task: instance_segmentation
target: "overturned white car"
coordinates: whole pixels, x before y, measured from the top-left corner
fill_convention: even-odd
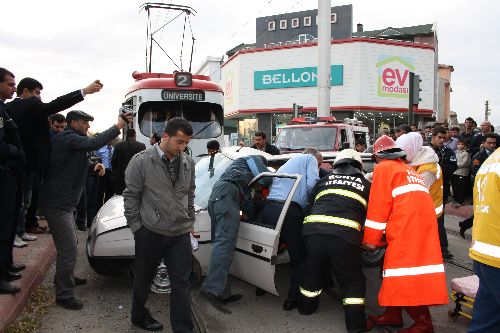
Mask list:
[[[236,249],[230,272],[233,275],[272,294],[278,295],[274,281],[275,266],[283,261],[278,258],[280,232],[285,215],[301,176],[295,175],[279,174],[271,171],[276,170],[295,154],[278,155],[274,156],[248,147],[226,147],[212,158],[208,157],[202,159],[196,165],[196,191],[195,195],[196,217],[193,236],[197,240],[199,248],[193,252],[193,270],[202,276],[206,275],[211,251],[211,222],[208,214],[207,207],[212,187],[229,165],[237,158],[249,155],[262,155],[266,157],[269,163],[270,172],[261,173],[248,185],[252,187],[263,177],[284,177],[294,179],[295,183],[288,196],[276,227],[257,223],[258,217],[254,220],[242,220],[240,226]],[[86,247],[87,256],[90,264],[97,273],[111,275],[131,272],[134,259],[134,237],[126,222],[124,215],[123,200],[122,196],[115,196],[108,200],[98,213],[90,229]],[[371,265],[379,264],[383,256],[383,250],[375,253],[366,254],[364,261]],[[373,162],[370,154],[362,154],[365,171],[370,172],[373,168]],[[330,168],[337,153],[323,153],[324,161],[323,167]],[[255,200],[259,200],[257,207],[262,207],[266,199],[261,189],[255,189]]]

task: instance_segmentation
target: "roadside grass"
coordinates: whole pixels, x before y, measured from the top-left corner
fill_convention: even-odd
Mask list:
[[[42,318],[47,312],[47,307],[53,303],[53,298],[49,294],[46,287],[41,286],[37,286],[31,294],[26,306],[23,312],[14,323],[7,328],[6,333],[31,333],[41,329]]]

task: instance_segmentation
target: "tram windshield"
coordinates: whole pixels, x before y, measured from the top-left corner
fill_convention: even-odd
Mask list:
[[[156,101],[152,102],[141,103],[138,114],[138,122],[141,133],[148,137],[155,133],[162,134],[168,120],[174,117],[181,117],[186,119],[192,124],[193,130],[193,134],[192,139],[206,139],[217,138],[222,134],[223,120],[223,112],[221,106],[213,103],[187,102],[175,102]]]

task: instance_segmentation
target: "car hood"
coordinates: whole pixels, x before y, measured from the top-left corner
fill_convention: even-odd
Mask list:
[[[109,231],[125,227],[128,227],[126,219],[124,215],[124,205],[123,196],[119,195],[116,195],[111,198],[103,205],[95,219],[96,226],[98,235]],[[202,208],[195,205],[195,211],[199,212]]]

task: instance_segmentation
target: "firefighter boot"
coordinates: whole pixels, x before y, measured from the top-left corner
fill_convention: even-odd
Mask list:
[[[428,306],[413,306],[411,307],[405,307],[406,311],[415,322],[413,325],[408,328],[398,330],[399,333],[433,333],[434,331],[431,317]]]
[[[370,315],[368,316],[368,320],[372,322],[375,325],[381,326],[385,326],[402,327],[403,325],[402,311],[402,307],[396,306],[388,306],[383,314],[378,316]]]

